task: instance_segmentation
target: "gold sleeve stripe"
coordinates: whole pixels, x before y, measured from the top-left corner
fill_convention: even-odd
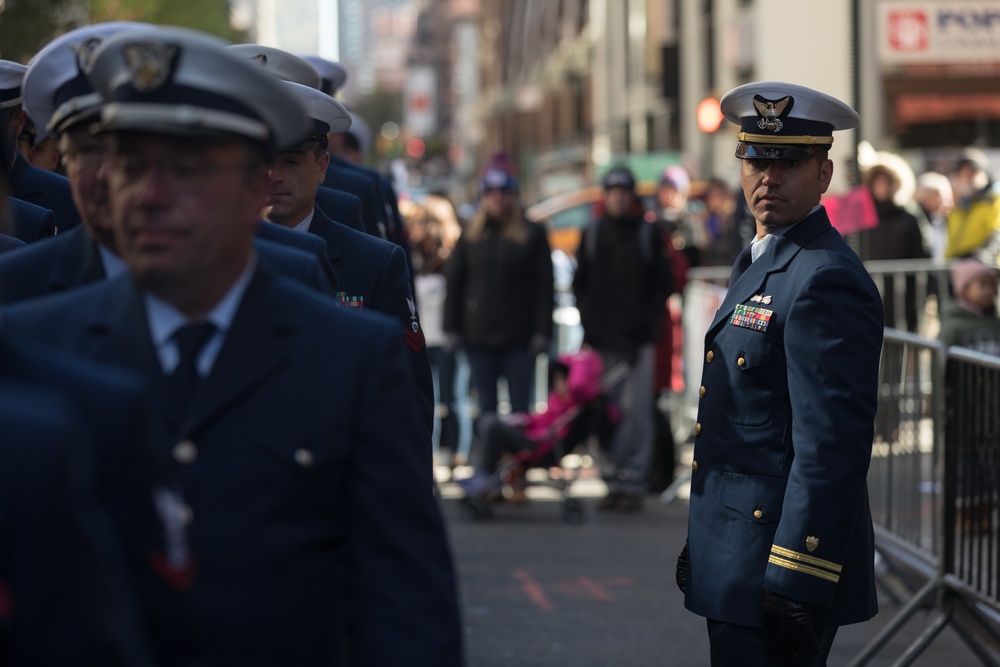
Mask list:
[[[814,576],[835,583],[839,583],[839,575],[834,574],[820,569],[801,564],[778,557],[772,554],[769,558],[769,563],[795,571]]]
[[[832,562],[812,556],[787,549],[776,545],[772,545],[771,553],[782,557],[799,561],[812,565],[830,570],[837,573],[842,572],[842,566]]]
[[[754,143],[789,145],[829,145],[833,143],[833,137],[821,137],[806,135],[797,135],[791,136],[755,134],[744,132],[738,132],[737,137],[738,141],[744,141]]]

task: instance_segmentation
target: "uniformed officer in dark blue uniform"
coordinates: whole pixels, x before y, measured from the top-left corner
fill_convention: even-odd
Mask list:
[[[5,167],[9,173],[10,196],[53,211],[57,231],[65,231],[79,224],[80,218],[74,204],[67,179],[59,174],[33,166],[16,149],[16,139],[26,119],[21,88],[22,80],[27,70],[26,66],[9,61],[0,60],[0,123],[6,136],[7,152],[3,157]]]
[[[290,82],[285,83],[305,104],[313,126],[300,140],[280,151],[272,171],[272,191],[264,210],[265,216],[273,222],[317,235],[325,240],[331,262],[337,272],[341,301],[350,307],[370,309],[397,317],[402,327],[402,336],[411,352],[417,383],[412,394],[412,400],[421,420],[427,427],[422,437],[413,443],[431,455],[431,433],[433,425],[433,385],[428,354],[415,305],[402,249],[388,242],[348,228],[329,219],[312,201],[329,159],[326,149],[328,133],[345,131],[351,122],[351,115],[338,101],[318,90]]]
[[[279,80],[224,48],[219,40],[185,30],[160,28],[121,32],[105,41],[96,53],[88,79],[106,100],[98,127],[109,135],[107,174],[116,240],[130,272],[122,277],[8,308],[0,322],[7,331],[34,332],[47,341],[138,372],[152,384],[160,417],[173,436],[163,454],[170,457],[193,515],[191,542],[198,561],[191,597],[206,664],[255,666],[345,664],[456,666],[462,663],[461,632],[454,572],[426,455],[411,444],[420,427],[408,403],[413,370],[396,321],[380,314],[348,308],[272,273],[256,260],[252,236],[270,187],[269,160],[275,148],[297,142],[307,131],[305,109]]]
[[[742,85],[722,97],[722,111],[729,120],[740,125],[736,155],[741,160],[742,188],[757,225],[757,237],[738,257],[728,292],[707,333],[692,470],[688,539],[678,563],[678,582],[684,591],[687,608],[707,618],[713,666],[825,665],[838,626],[869,620],[876,612],[873,532],[866,481],[871,452],[883,323],[880,295],[861,262],[831,224],[819,200],[830,184],[834,163],[827,157],[834,130],[853,129],[860,119],[853,109],[832,97],[801,86],[772,81]]]
[[[111,225],[106,186],[99,176],[104,154],[102,138],[91,135],[90,127],[95,120],[102,100],[91,88],[86,78],[93,54],[103,40],[125,29],[135,28],[144,24],[124,22],[110,22],[83,27],[66,33],[44,47],[31,61],[23,80],[24,97],[36,119],[58,138],[74,200],[84,223],[43,243],[34,244],[23,254],[10,255],[0,262],[0,303],[9,303],[69,289],[97,280],[113,278],[125,271],[125,263],[117,254]],[[265,239],[257,243],[262,260],[276,270],[329,294],[334,294],[335,274],[323,254],[311,255],[288,244],[289,240],[282,238],[273,241]]]
[[[282,50],[255,44],[239,44],[228,47],[234,52],[254,62],[281,79],[319,90],[322,85],[322,80],[318,72],[304,59]],[[323,187],[315,194],[316,205],[335,221],[359,231],[368,231],[368,224],[364,219],[365,215],[361,199],[350,192],[330,187]]]

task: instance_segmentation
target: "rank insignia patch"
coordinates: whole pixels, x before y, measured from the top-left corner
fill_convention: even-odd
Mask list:
[[[734,325],[758,331],[766,331],[774,311],[762,308],[741,304],[736,306],[732,317],[730,323]]]

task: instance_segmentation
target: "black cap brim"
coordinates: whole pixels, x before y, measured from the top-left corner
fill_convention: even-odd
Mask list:
[[[812,157],[816,152],[814,147],[802,145],[752,143],[740,141],[735,152],[736,157],[743,159],[788,160],[792,161],[806,160]]]

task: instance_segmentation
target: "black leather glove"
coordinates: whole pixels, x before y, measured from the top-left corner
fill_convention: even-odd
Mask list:
[[[677,559],[675,577],[677,585],[681,592],[685,593],[687,560],[688,554],[688,547],[686,543]]]
[[[812,623],[813,606],[764,589],[762,604],[761,629],[771,650],[779,654],[796,656],[818,653],[819,645]]]

